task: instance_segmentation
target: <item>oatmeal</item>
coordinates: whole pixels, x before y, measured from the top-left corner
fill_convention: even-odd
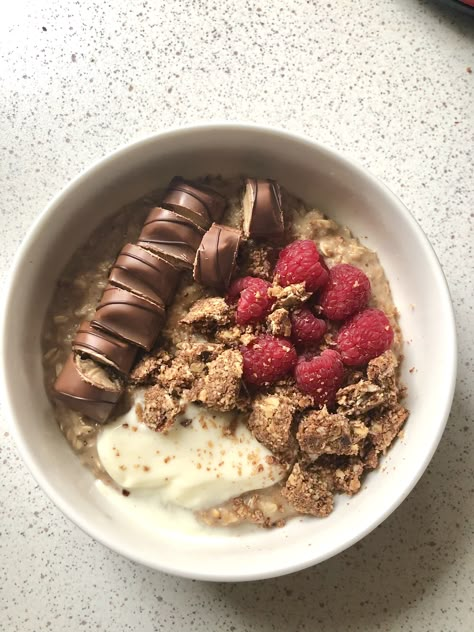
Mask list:
[[[43,339],[45,383],[54,405],[56,420],[77,455],[99,480],[130,497],[151,493],[150,501],[191,511],[201,524],[230,527],[247,522],[267,527],[281,526],[294,515],[326,516],[333,510],[335,494],[357,494],[365,471],[375,468],[409,417],[402,403],[404,391],[399,382],[402,338],[388,282],[376,253],[363,246],[349,231],[268,180],[207,178],[194,184],[175,177],[166,191],[156,191],[124,208],[97,229],[86,244],[75,253],[60,278],[45,322]]]

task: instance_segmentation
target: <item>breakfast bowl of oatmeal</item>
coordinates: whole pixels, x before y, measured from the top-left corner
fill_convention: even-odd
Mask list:
[[[79,176],[42,213],[22,245],[13,266],[2,321],[2,385],[11,428],[23,458],[40,486],[66,515],[91,536],[130,559],[172,574],[215,581],[240,581],[275,576],[299,570],[333,556],[369,533],[403,501],[424,471],[439,442],[449,413],[455,380],[456,343],[452,307],[441,268],[427,240],[405,207],[374,177],[349,160],[305,138],[258,125],[201,125],[161,133],[120,149]]]

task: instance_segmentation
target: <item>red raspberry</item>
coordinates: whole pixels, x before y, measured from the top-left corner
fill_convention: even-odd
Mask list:
[[[344,366],[340,355],[336,351],[327,349],[322,352],[321,355],[308,359],[302,358],[298,360],[295,371],[295,377],[298,388],[303,392],[313,396],[316,405],[331,404],[335,399],[336,393],[342,384],[344,372]]]
[[[381,310],[375,309],[366,309],[349,320],[339,331],[337,341],[339,351],[345,364],[349,366],[361,366],[367,364],[368,361],[384,353],[390,346],[393,340],[394,334],[387,317]]]
[[[278,276],[280,285],[285,286],[298,283],[305,282],[307,291],[311,292],[315,291],[326,283],[328,276],[327,270],[320,260],[320,256],[315,243],[311,240],[300,240],[291,243],[282,250],[275,267],[275,276]]]
[[[369,279],[361,269],[348,264],[339,264],[329,270],[329,278],[327,283],[322,290],[319,299],[319,303],[322,309],[323,315],[332,320],[344,320],[366,307],[369,299],[371,288]]]
[[[237,279],[230,286],[227,296],[228,302],[232,303],[238,298],[236,314],[236,320],[237,324],[244,325],[261,321],[269,314],[275,299],[268,296],[268,289],[272,284],[259,278],[249,276]]]
[[[241,351],[243,358],[243,378],[247,383],[259,385],[260,386],[273,383],[286,376],[296,366],[297,356],[296,351],[291,343],[285,339],[272,336],[268,334],[263,334],[258,336],[247,345],[242,347]]]
[[[308,308],[301,308],[293,311],[290,316],[292,327],[292,337],[295,342],[301,344],[313,344],[319,342],[326,332],[327,326],[325,321],[316,317]]]
[[[228,290],[226,297],[227,302],[230,304],[237,302],[240,295],[242,291],[251,284],[257,277],[245,276],[247,277],[236,278],[231,284]]]

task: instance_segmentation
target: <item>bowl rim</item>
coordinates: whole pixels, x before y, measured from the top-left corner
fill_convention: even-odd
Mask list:
[[[62,513],[84,532],[108,548],[135,562],[172,575],[207,581],[247,581],[281,576],[307,568],[326,560],[342,552],[366,536],[384,521],[403,501],[413,489],[425,471],[439,444],[449,416],[455,389],[457,369],[457,344],[454,311],[448,285],[436,253],[424,232],[406,206],[381,180],[358,162],[304,134],[291,132],[278,127],[262,124],[234,121],[212,121],[167,128],[120,145],[117,149],[94,161],[71,180],[56,194],[31,224],[14,257],[5,284],[5,297],[0,314],[0,390],[10,433],[25,464],[39,486]],[[15,417],[13,400],[10,396],[6,377],[8,365],[5,349],[8,334],[9,306],[15,291],[15,277],[39,231],[50,221],[58,206],[97,169],[104,167],[130,151],[155,143],[161,139],[196,132],[216,133],[222,130],[262,132],[271,136],[278,136],[283,140],[305,144],[335,159],[358,175],[369,180],[371,184],[382,189],[385,195],[399,208],[424,247],[424,253],[437,280],[437,286],[442,295],[448,327],[444,333],[450,352],[445,364],[446,383],[438,428],[435,434],[431,435],[430,445],[423,458],[414,465],[409,485],[397,494],[384,512],[349,539],[332,548],[322,555],[308,555],[306,560],[277,569],[248,571],[223,575],[204,571],[195,572],[156,563],[133,551],[133,547],[127,545],[119,546],[108,542],[103,530],[89,525],[87,517],[75,509],[74,504],[63,497],[50,482],[41,465],[36,461],[34,452],[25,445],[22,438],[21,425]]]

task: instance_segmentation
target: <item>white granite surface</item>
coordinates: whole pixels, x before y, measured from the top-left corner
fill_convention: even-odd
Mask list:
[[[130,563],[90,539],[64,518],[36,485],[19,458],[2,419],[0,507],[0,629],[6,631],[123,630],[267,631],[271,630],[465,632],[474,630],[473,322],[474,109],[474,21],[422,0],[312,0],[101,0],[16,0],[2,4],[0,23],[0,205],[1,273],[5,275],[16,248],[33,220],[55,192],[87,164],[127,141],[168,126],[214,118],[264,122],[303,132],[358,159],[380,177],[404,200],[432,241],[448,278],[456,310],[460,343],[459,378],[452,414],[444,438],[425,476],[408,499],[381,527],[352,549],[310,570],[279,579],[240,585],[217,585],[173,578]]]

